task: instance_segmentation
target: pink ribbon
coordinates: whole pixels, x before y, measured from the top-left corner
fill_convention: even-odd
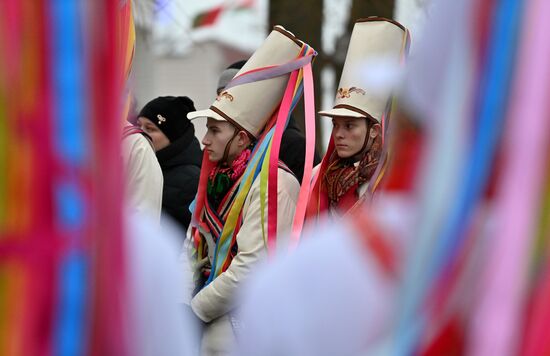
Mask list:
[[[304,68],[303,72],[304,78],[304,100],[305,118],[306,140],[306,146],[303,178],[295,213],[291,235],[291,248],[295,248],[299,241],[304,222],[306,210],[309,201],[315,144],[315,115],[314,94],[313,77],[311,63],[308,63]]]
[[[277,213],[278,197],[277,193],[278,181],[278,164],[281,138],[285,128],[285,124],[289,114],[293,99],[294,92],[298,75],[298,71],[294,71],[291,75],[281,103],[277,118],[274,135],[272,140],[270,156],[268,186],[268,252],[270,256],[274,256],[276,249],[277,223]]]

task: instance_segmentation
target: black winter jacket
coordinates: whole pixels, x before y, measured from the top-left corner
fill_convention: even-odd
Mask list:
[[[186,231],[191,219],[191,214],[188,207],[195,197],[197,191],[200,173],[202,158],[202,152],[198,141],[194,134],[194,130],[187,130],[184,135],[166,147],[156,152],[156,154],[162,170],[164,179],[162,209],[163,215],[167,214],[179,223],[184,231]]]
[[[303,176],[305,156],[305,138],[304,136],[296,124],[294,119],[291,115],[290,120],[283,134],[281,142],[279,158],[282,161],[289,167],[301,184]],[[322,160],[316,151],[314,153],[314,161],[313,166],[315,167]]]

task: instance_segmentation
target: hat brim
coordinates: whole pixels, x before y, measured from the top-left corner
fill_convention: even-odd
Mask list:
[[[210,109],[207,109],[203,110],[195,111],[187,113],[187,118],[192,121],[192,120],[205,117],[207,118],[211,118],[218,121],[227,121],[224,117],[214,111]]]
[[[380,121],[374,117],[370,115],[361,113],[350,109],[339,107],[332,109],[318,112],[318,114],[322,116],[333,117],[337,117],[360,118],[366,118],[370,120],[375,122],[380,123]]]
[[[366,118],[366,116],[360,113],[344,108],[334,108],[332,109],[323,111],[319,111],[318,114],[322,116],[334,117],[339,116],[343,117],[360,118]]]

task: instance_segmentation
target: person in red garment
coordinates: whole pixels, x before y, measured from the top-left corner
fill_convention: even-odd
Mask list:
[[[352,33],[345,63],[336,96],[335,104],[332,109],[319,112],[320,115],[332,118],[333,128],[328,149],[320,165],[315,168],[312,192],[308,205],[307,214],[308,218],[317,217],[328,211],[334,216],[342,216],[352,211],[371,196],[377,182],[375,173],[379,165],[383,146],[384,125],[388,115],[392,97],[390,90],[383,88],[374,88],[373,79],[369,77],[368,70],[374,67],[384,69],[386,65],[398,64],[406,53],[408,41],[408,32],[402,25],[392,20],[375,17],[357,20]]]

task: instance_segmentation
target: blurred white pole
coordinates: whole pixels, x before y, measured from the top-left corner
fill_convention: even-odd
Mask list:
[[[412,38],[411,47],[411,52],[414,51],[414,44],[417,40],[417,37],[422,35],[422,31],[429,14],[429,7],[435,1],[431,0],[395,0],[394,17],[395,19],[409,29]]]

